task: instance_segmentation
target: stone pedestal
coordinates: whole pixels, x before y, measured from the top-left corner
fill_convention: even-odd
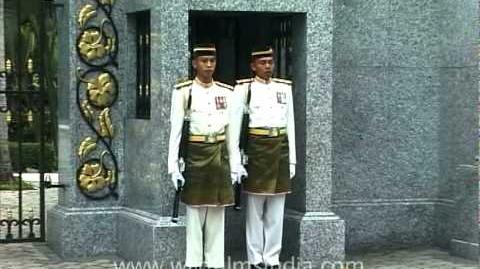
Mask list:
[[[82,208],[73,208],[57,206],[48,212],[47,218],[48,222],[47,229],[47,241],[50,247],[61,257],[67,259],[87,258],[96,256],[111,255],[115,255],[117,247],[117,216],[120,208],[109,207],[103,208],[92,208],[88,209]]]
[[[130,209],[124,209],[119,213],[117,218],[118,226],[118,255],[130,261],[155,261],[159,264],[183,261],[185,257],[185,249],[186,245],[185,238],[185,227],[184,220],[182,217],[178,224],[173,224],[168,217],[163,217],[140,210]]]
[[[282,259],[284,262],[295,261],[295,264],[306,267],[308,262],[314,265],[320,266],[324,263],[331,262],[329,263],[343,262],[345,258],[345,222],[332,213],[327,212],[305,213],[300,213],[292,211],[287,211],[285,222],[284,243],[284,250],[282,254]]]

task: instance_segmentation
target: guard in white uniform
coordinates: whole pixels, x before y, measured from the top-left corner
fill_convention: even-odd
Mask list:
[[[233,185],[237,177],[231,174],[228,153],[232,148],[232,141],[229,137],[228,126],[230,114],[230,106],[233,87],[213,80],[212,76],[216,66],[216,51],[214,45],[199,45],[194,48],[192,64],[196,72],[195,80],[190,80],[176,85],[172,95],[171,114],[171,130],[169,143],[168,172],[176,189],[182,186],[177,186],[177,181],[183,186],[181,198],[186,205],[186,257],[185,266],[191,268],[200,268],[204,265],[208,268],[224,268],[224,207],[234,204]],[[190,123],[185,151],[184,169],[179,155],[184,117],[189,117]]]
[[[241,135],[235,137],[236,150],[231,157],[236,162],[235,169],[238,176],[249,174],[243,185],[243,189],[247,194],[247,204],[246,235],[248,260],[252,268],[279,268],[279,256],[281,250],[285,197],[291,190],[290,183],[295,174],[296,155],[295,150],[295,134],[294,117],[291,81],[271,78],[274,66],[273,51],[269,46],[252,51],[251,67],[255,75],[253,79],[238,80],[234,92],[234,102],[236,119],[231,122],[231,131]],[[247,137],[245,152],[248,157],[248,162],[246,171],[240,163],[243,158],[238,145],[242,136]],[[243,112],[249,114],[248,129],[240,130]]]

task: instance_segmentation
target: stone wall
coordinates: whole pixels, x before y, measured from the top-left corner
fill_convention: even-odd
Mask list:
[[[421,245],[436,245],[448,247],[452,239],[466,236],[454,235],[455,226],[471,236],[477,214],[472,205],[478,202],[478,185],[467,183],[474,174],[462,175],[456,169],[458,164],[472,164],[478,148],[475,139],[477,88],[475,45],[477,41],[477,6],[475,1],[378,1],[335,1],[334,14],[335,26],[334,30],[333,155],[333,197],[335,212],[347,221],[347,250],[352,251],[364,249]],[[467,225],[461,228],[454,225],[462,222]],[[453,215],[452,208],[463,208]],[[476,237],[470,237],[471,242],[478,242]]]

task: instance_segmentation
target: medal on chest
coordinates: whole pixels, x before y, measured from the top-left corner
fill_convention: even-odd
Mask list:
[[[277,103],[281,104],[285,104],[287,103],[286,98],[286,93],[284,92],[277,92]]]
[[[224,96],[216,96],[215,99],[216,109],[219,110],[226,109],[227,107],[226,97]]]

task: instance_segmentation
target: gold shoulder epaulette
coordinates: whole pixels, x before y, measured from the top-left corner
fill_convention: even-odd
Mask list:
[[[215,81],[216,84],[221,87],[226,88],[230,90],[233,90],[234,88],[232,86],[221,82]]]
[[[292,83],[292,81],[290,80],[276,78],[272,78],[273,81],[277,82],[291,85]]]
[[[237,85],[238,84],[248,83],[253,81],[253,78],[249,78],[245,79],[241,79],[236,81]]]
[[[174,85],[175,89],[179,89],[190,85],[193,83],[193,80],[187,80],[185,81],[185,80],[183,81],[176,84],[175,83],[175,87]]]

